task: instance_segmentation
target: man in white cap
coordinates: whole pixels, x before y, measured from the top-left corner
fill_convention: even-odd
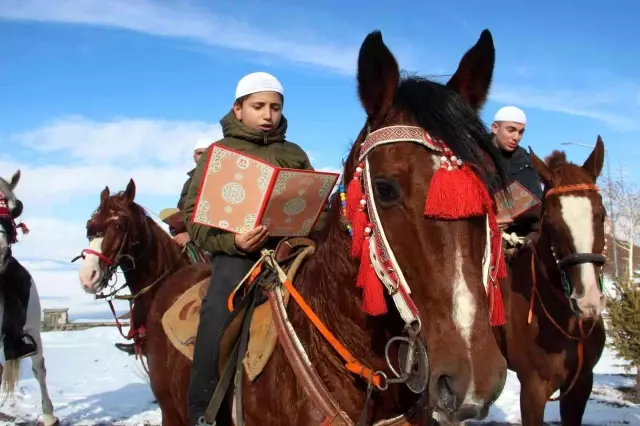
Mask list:
[[[529,153],[519,145],[524,134],[527,120],[524,111],[514,106],[506,106],[499,109],[495,115],[491,128],[495,145],[499,148],[506,167],[507,178],[511,181],[517,181],[539,199],[542,199],[542,188],[540,178],[532,165]],[[519,237],[527,237],[538,230],[539,209],[534,209],[512,221],[505,221],[500,224],[506,234],[514,233]]]

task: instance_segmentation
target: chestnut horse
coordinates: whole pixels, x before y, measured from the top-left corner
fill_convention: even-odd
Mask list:
[[[556,391],[560,391],[560,412],[563,425],[580,425],[593,385],[593,369],[601,356],[605,343],[605,330],[601,314],[605,304],[602,286],[602,267],[605,262],[604,251],[605,208],[595,182],[601,171],[605,154],[602,140],[599,136],[595,148],[582,166],[567,162],[564,152],[555,151],[544,162],[532,153],[532,163],[545,185],[540,230],[537,238],[516,252],[512,260],[509,279],[502,282],[508,314],[508,325],[494,330],[511,369],[517,373],[521,386],[520,400],[522,424],[526,426],[542,425],[546,404]]]
[[[489,276],[499,270],[500,250],[492,195],[496,189],[484,183],[498,172],[502,189],[504,173],[477,113],[487,98],[493,72],[495,52],[491,35],[487,30],[463,57],[455,74],[446,85],[415,77],[401,79],[398,64],[377,31],[368,35],[359,51],[357,79],[359,95],[368,119],[345,162],[344,177],[349,186],[332,197],[327,225],[318,239],[316,253],[305,261],[292,284],[308,307],[302,309],[298,299],[287,306],[288,322],[317,373],[315,379],[339,412],[330,415],[315,394],[309,394],[282,345],[277,345],[268,364],[253,383],[243,376],[242,416],[244,425],[352,424],[362,415],[362,424],[391,419],[379,424],[405,424],[405,414],[431,412],[450,422],[484,418],[503,389],[507,365],[492,334],[491,324],[500,319],[501,297],[487,285]],[[161,408],[164,426],[188,424],[186,396],[191,362],[170,344],[162,329],[161,318],[182,293],[209,274],[207,266],[175,266],[175,272],[158,281],[180,257],[180,249],[135,202],[135,186],[132,180],[124,192],[110,196],[106,188],[99,207],[89,224],[101,234],[92,241],[81,270],[81,284],[88,292],[97,293],[104,288],[103,271],[130,256],[141,273],[137,281],[127,281],[133,295],[152,283],[160,283],[136,299],[133,318],[134,329],[146,328],[146,339],[143,346],[149,365],[151,386]],[[384,380],[383,371],[390,372],[386,343],[395,337],[411,342],[416,359],[402,380]],[[350,353],[357,368],[346,369],[337,345]],[[327,340],[316,323],[320,321],[334,337]]]

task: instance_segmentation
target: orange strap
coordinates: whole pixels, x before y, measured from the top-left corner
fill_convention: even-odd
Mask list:
[[[293,298],[313,324],[328,342],[344,360],[346,369],[355,374],[370,382],[375,386],[379,388],[384,385],[387,383],[382,383],[382,377],[371,369],[366,367],[355,358],[336,338],[327,328],[323,322],[318,317],[288,279],[282,282]]]
[[[262,270],[262,260],[259,260],[260,264],[255,267],[247,279],[247,284],[251,285],[258,276]],[[239,289],[245,287],[244,283],[236,287],[231,293],[228,298],[227,303],[227,307],[229,312],[233,312],[234,307],[233,305],[233,301],[236,294]]]
[[[581,191],[594,191],[599,192],[599,188],[594,184],[576,184],[574,185],[570,185],[560,186],[555,188],[551,188],[546,194],[546,196],[570,192]]]
[[[534,303],[536,296],[545,315],[550,322],[568,339],[577,341],[577,361],[578,363],[576,371],[568,388],[557,397],[553,398],[549,397],[547,401],[558,401],[569,393],[576,383],[582,370],[584,359],[584,342],[585,336],[582,319],[577,320],[580,333],[579,337],[570,336],[553,318],[547,310],[537,289],[537,281],[535,265],[536,252],[533,248],[531,255],[532,289],[529,309],[527,323],[531,324],[533,315]],[[553,394],[553,390],[550,390],[550,394]]]
[[[351,372],[363,378],[375,386],[379,388],[387,383],[383,383],[381,375],[376,373],[371,369],[365,366],[361,363],[342,345],[313,311],[303,298],[297,291],[289,279],[280,279],[291,295],[301,308],[305,314],[328,342],[344,360],[346,369]],[[247,281],[250,285],[262,271],[264,259],[261,259],[258,264],[247,279]],[[236,293],[242,286],[238,286],[230,295],[227,302],[228,311],[233,311],[233,300]]]

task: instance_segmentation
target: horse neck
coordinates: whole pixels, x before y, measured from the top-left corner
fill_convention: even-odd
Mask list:
[[[164,231],[152,229],[155,224],[150,224],[147,240],[138,244],[138,251],[132,255],[133,260],[125,258],[122,266],[123,274],[131,294],[135,295],[142,291],[146,292],[135,298],[134,306],[135,316],[138,323],[145,320],[148,310],[155,295],[164,282],[171,274],[187,264],[180,247],[172,241]],[[154,286],[148,290],[144,290],[150,286]]]
[[[389,338],[389,330],[401,331],[403,323],[399,315],[393,315],[394,305],[387,298],[390,314],[373,317],[363,312],[360,305],[361,290],[355,286],[359,262],[351,257],[351,239],[339,220],[335,220],[330,226],[326,240],[318,244],[316,252],[307,262],[295,281],[295,287],[328,329],[353,356],[365,365],[375,370],[388,371],[383,349]],[[304,343],[310,358],[314,360],[314,365],[323,364],[322,371],[342,369],[336,376],[342,376],[344,362],[316,328],[309,334],[309,318],[295,305],[289,307],[290,321]],[[398,395],[390,388],[380,400],[380,413],[398,411]],[[344,386],[350,386],[352,382],[347,380]]]

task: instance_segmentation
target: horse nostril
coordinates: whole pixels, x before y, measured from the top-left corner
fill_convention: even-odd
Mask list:
[[[440,405],[452,409],[456,406],[456,399],[455,394],[453,388],[453,382],[451,376],[443,375],[438,378],[438,386]]]
[[[96,278],[98,274],[99,273],[95,270],[92,270],[91,274],[90,281],[93,283]]]

